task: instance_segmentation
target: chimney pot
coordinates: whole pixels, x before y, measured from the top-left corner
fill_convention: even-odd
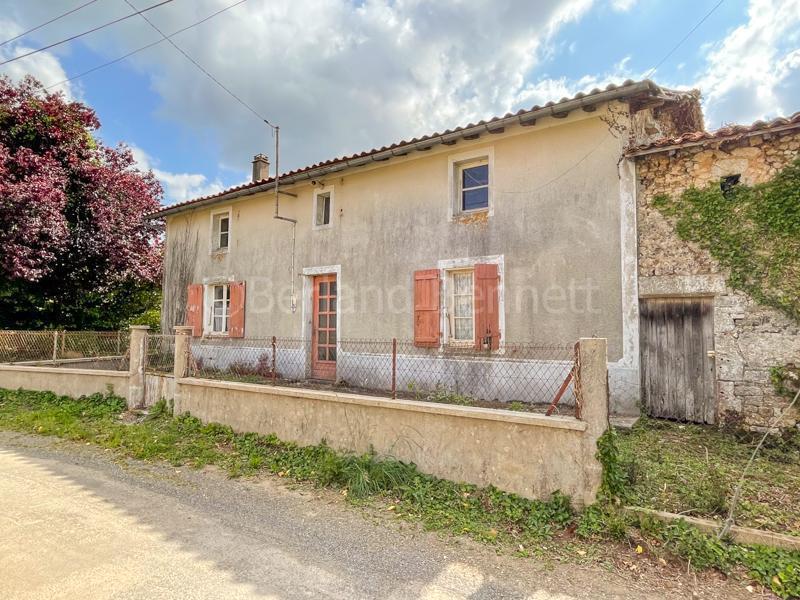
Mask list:
[[[269,178],[269,158],[265,155],[260,153],[255,155],[252,164],[252,180],[255,182]]]

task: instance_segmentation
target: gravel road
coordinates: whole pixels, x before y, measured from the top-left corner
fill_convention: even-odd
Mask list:
[[[350,507],[335,492],[291,486],[276,477],[234,481],[212,468],[201,471],[122,459],[95,447],[42,437],[0,431],[0,599],[104,598],[147,599],[174,598],[336,598],[437,599],[441,598],[566,600],[573,598],[753,598],[759,595],[713,574],[696,579],[668,569],[624,572],[595,565],[564,564],[502,555],[464,539],[436,535],[377,511]]]

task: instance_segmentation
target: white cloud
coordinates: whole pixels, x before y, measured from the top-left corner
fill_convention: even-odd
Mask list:
[[[68,77],[58,58],[50,52],[42,52],[5,65],[0,73],[8,76],[14,81],[19,81],[29,74],[34,76],[46,86],[55,84],[64,80]],[[6,60],[34,49],[26,45],[21,39],[19,43],[11,43],[0,47],[0,60]],[[11,20],[0,18],[0,41],[9,39],[22,32],[22,28]],[[68,99],[73,99],[79,95],[73,86],[68,83],[59,87]]]
[[[282,167],[289,168],[483,118],[511,109],[532,70],[542,61],[562,25],[580,18],[592,5],[592,0],[474,0],[470,2],[411,0],[305,0],[273,0],[243,4],[175,38],[195,59],[266,117],[282,125]],[[222,166],[242,171],[256,152],[273,154],[270,131],[165,43],[132,57],[128,63],[150,76],[151,86],[161,99],[158,116],[219,140]],[[112,58],[159,38],[142,20],[133,19],[81,40],[104,57]],[[168,5],[147,14],[165,31],[173,32],[230,4],[232,0],[199,0]],[[120,15],[121,7],[98,3],[87,16],[101,22]],[[45,18],[40,9],[24,7],[27,22]],[[56,12],[69,3],[64,0],[49,2],[48,12]],[[48,29],[48,41],[66,32],[55,24]]]
[[[800,0],[751,0],[748,10],[748,22],[731,31],[719,42],[706,49],[706,66],[695,84],[703,93],[707,122],[710,127],[732,122],[746,123],[800,110],[800,49]]]
[[[612,0],[611,4],[613,9],[620,12],[627,12],[636,4],[637,0]]]
[[[151,156],[138,146],[130,145],[131,151],[140,169],[145,171],[152,170],[154,175],[162,184],[165,194],[165,203],[170,204],[220,192],[225,188],[219,180],[209,181],[205,175],[194,173],[174,173],[157,168],[157,163]]]

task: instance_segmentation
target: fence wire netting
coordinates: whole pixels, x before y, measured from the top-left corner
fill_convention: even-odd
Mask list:
[[[422,348],[407,340],[339,340],[333,345],[315,344],[305,338],[275,338],[253,339],[199,338],[192,339],[189,372],[193,377],[266,384],[273,384],[378,394],[416,400],[541,412],[558,398],[555,414],[574,414],[579,410],[572,373],[575,366],[575,348],[571,345],[544,345],[528,343],[506,343],[498,351],[480,350],[470,347]]]
[[[147,338],[146,355],[146,359],[145,363],[147,372],[172,375],[174,371],[175,334],[148,334]]]
[[[11,363],[44,364],[70,368],[87,368],[117,370],[127,370],[129,363],[129,331],[23,331],[1,330],[0,335],[0,363]]]

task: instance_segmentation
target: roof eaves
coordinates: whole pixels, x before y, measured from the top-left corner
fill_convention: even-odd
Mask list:
[[[620,85],[609,84],[605,90],[595,89],[588,93],[579,93],[572,98],[563,98],[557,102],[551,102],[512,113],[445,131],[394,143],[380,148],[332,159],[290,171],[279,176],[281,185],[289,185],[331,173],[361,166],[374,162],[381,162],[420,150],[426,150],[438,144],[448,145],[472,135],[484,133],[497,133],[512,125],[532,125],[538,118],[559,117],[575,110],[593,107],[602,103],[643,93],[661,95],[666,91],[650,80],[635,82],[629,80]],[[169,206],[151,214],[148,218],[159,218],[258,193],[274,189],[275,181],[273,177],[261,181],[243,184],[210,196],[189,200]]]

